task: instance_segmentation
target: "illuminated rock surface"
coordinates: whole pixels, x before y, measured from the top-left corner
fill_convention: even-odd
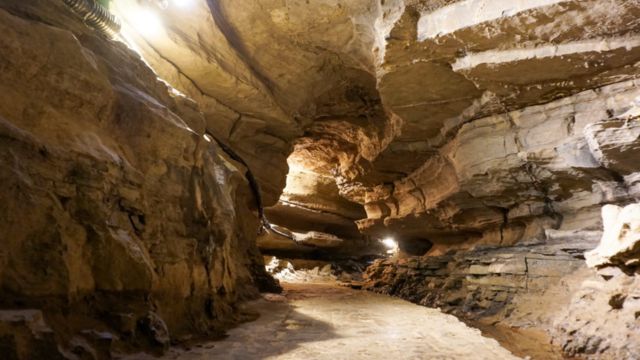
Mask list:
[[[205,121],[196,104],[184,98],[174,96],[143,62],[123,45],[111,43],[90,33],[60,2],[3,2],[0,11],[0,28],[4,34],[0,40],[0,183],[0,232],[3,241],[0,250],[0,300],[3,308],[32,308],[45,313],[25,318],[26,328],[50,328],[45,337],[36,334],[32,349],[40,355],[27,353],[22,331],[2,331],[1,353],[11,359],[54,359],[57,352],[52,339],[61,343],[60,352],[94,353],[101,359],[132,344],[163,350],[172,338],[220,333],[237,319],[236,302],[257,296],[259,286],[270,284],[254,241],[258,226],[253,199],[240,165],[227,158],[219,147],[203,139]],[[0,317],[1,326],[9,325]]]
[[[389,251],[379,240],[389,236],[398,240],[398,256],[376,261],[368,271],[364,288],[401,297],[471,319],[544,332],[564,353],[587,358],[638,359],[638,255],[635,216],[610,234],[600,215],[604,205],[620,207],[640,202],[640,21],[640,2],[632,0],[191,0],[180,6],[172,0],[162,10],[161,1],[112,0],[109,7],[122,21],[121,41],[110,41],[89,28],[60,1],[6,0],[0,2],[0,151],[0,306],[0,348],[22,359],[36,356],[27,352],[55,353],[52,343],[60,344],[60,356],[98,358],[143,347],[161,352],[174,342],[221,333],[240,316],[239,304],[258,295],[258,289],[277,290],[257,249],[293,261],[368,261]],[[267,218],[286,236],[259,230],[258,205],[261,201]],[[234,150],[249,168],[233,160],[214,138]],[[252,176],[259,187],[259,198],[251,190]]]
[[[597,248],[585,254],[587,264],[589,267],[602,268],[609,266],[617,266],[629,271],[633,271],[640,266],[640,204],[632,204],[623,208],[613,205],[604,206],[602,210],[604,229],[603,235],[600,243]]]
[[[263,315],[254,322],[242,325],[230,331],[228,339],[218,342],[199,344],[187,351],[174,349],[164,358],[169,359],[341,359],[468,359],[497,360],[518,359],[494,340],[482,336],[479,330],[470,328],[452,316],[443,314],[437,310],[424,308],[404,301],[384,296],[325,285],[312,284],[300,285],[286,285],[287,296],[271,296],[254,304],[252,309],[259,309]]]
[[[544,228],[593,230],[598,227],[599,206],[604,202],[623,201],[636,194],[637,167],[632,164],[634,137],[614,136],[608,124],[619,123],[619,132],[636,129],[637,119],[627,123],[620,116],[626,113],[639,95],[635,81],[640,52],[637,24],[640,7],[637,2],[604,0],[572,1],[544,0],[529,2],[493,1],[362,0],[343,2],[333,0],[299,1],[193,1],[191,8],[158,11],[166,28],[159,35],[136,37],[144,56],[162,77],[200,103],[208,130],[227,140],[247,158],[260,183],[268,206],[281,201],[266,213],[294,232],[318,231],[334,233],[348,242],[360,242],[359,230],[373,236],[391,232],[406,240],[467,247],[480,243],[509,244],[541,238]],[[114,8],[128,26],[135,28],[134,0],[115,0]],[[616,151],[622,146],[625,150],[624,158],[617,158]]]

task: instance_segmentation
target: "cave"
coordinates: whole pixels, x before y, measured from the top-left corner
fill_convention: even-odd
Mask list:
[[[0,0],[0,327],[0,360],[192,359],[435,359],[640,360],[640,1],[625,0]]]

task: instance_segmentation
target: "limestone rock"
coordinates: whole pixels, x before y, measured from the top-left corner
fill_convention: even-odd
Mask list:
[[[613,119],[600,121],[590,125],[585,128],[586,137],[592,153],[597,160],[605,167],[623,176],[638,172],[637,160],[640,155],[640,126],[639,107],[634,107],[625,113]]]
[[[303,244],[308,245],[324,248],[329,248],[338,247],[342,245],[344,241],[336,236],[329,234],[317,232],[309,232],[304,234],[294,233],[295,242],[296,241]]]
[[[134,322],[153,311],[153,319],[147,322],[150,337],[164,349],[170,340],[192,335],[218,333],[235,320],[234,306],[241,300],[257,296],[257,281],[266,275],[255,243],[258,226],[255,204],[241,165],[228,158],[219,146],[204,139],[206,119],[196,103],[174,93],[130,48],[97,35],[70,12],[63,2],[7,1],[0,3],[0,90],[0,204],[0,232],[3,236],[0,251],[0,306],[38,309],[52,318],[48,325],[61,337],[54,339],[63,347],[79,345],[85,331],[122,329],[112,340],[135,343],[136,330],[121,320],[124,313]]]
[[[634,269],[640,266],[640,204],[633,204],[622,207],[611,205],[605,205],[602,209],[602,215],[604,228],[604,232],[599,245],[594,249],[584,254],[588,266],[598,268],[609,266],[616,266]]]
[[[192,0],[190,8],[157,6],[155,1],[111,0],[111,10],[124,22],[121,41],[104,40],[58,1],[13,0],[0,3],[0,131],[0,232],[5,239],[0,251],[1,306],[19,305],[57,315],[72,307],[104,329],[73,328],[74,338],[61,339],[90,355],[96,348],[86,331],[115,332],[110,341],[136,342],[136,335],[163,348],[170,340],[195,334],[219,333],[234,317],[237,302],[278,286],[265,272],[256,245],[258,199],[248,190],[247,170],[255,177],[267,219],[301,242],[263,231],[257,245],[273,254],[321,259],[383,254],[378,238],[394,236],[403,255],[422,255],[378,262],[369,271],[369,288],[469,316],[493,316],[507,310],[521,294],[536,296],[583,265],[582,255],[601,231],[600,207],[637,202],[640,195],[640,129],[639,30],[640,2],[623,0],[465,0],[443,1],[417,0],[290,1],[272,0]],[[628,233],[605,228],[606,245],[587,255],[591,265],[636,266],[635,230],[631,216]],[[596,323],[578,332],[566,325],[566,352],[598,354],[607,345]],[[594,298],[597,305],[622,313],[636,301],[631,280],[608,274],[620,286]],[[562,298],[571,304],[561,319],[577,319],[594,303]],[[138,25],[140,13],[157,15],[160,29]],[[227,156],[213,136],[240,155],[248,168]],[[604,290],[608,286],[592,273],[583,277]],[[626,357],[625,348],[613,343],[611,353]],[[48,324],[55,331],[63,320],[58,319]]]
[[[364,289],[396,296],[427,306],[439,307],[445,311],[471,319],[495,315],[504,310],[506,314],[514,298],[518,296],[526,297],[540,294],[566,276],[585,266],[583,261],[572,256],[573,252],[582,250],[589,247],[589,243],[573,244],[573,251],[567,244],[557,245],[538,245],[511,247],[491,247],[437,256],[429,255],[388,260],[378,260],[366,269],[365,276]]]
[[[478,244],[504,244],[547,241],[545,231],[595,231],[598,227],[598,210],[603,203],[622,202],[640,193],[640,182],[633,161],[637,146],[637,63],[640,59],[636,20],[640,7],[636,2],[616,0],[510,2],[475,0],[455,1],[359,0],[346,3],[324,0],[311,2],[251,1],[216,1],[194,0],[191,9],[154,10],[165,26],[153,37],[135,29],[135,0],[113,0],[113,11],[121,16],[141,54],[161,77],[200,104],[207,130],[224,140],[246,158],[262,189],[268,215],[276,223],[297,232],[316,231],[336,234],[347,242],[362,243],[361,233],[377,238],[392,232],[402,241],[468,248]]]
[[[577,355],[589,359],[609,358],[614,359],[634,359],[640,351],[640,329],[638,325],[638,314],[640,314],[640,283],[637,276],[630,277],[624,273],[620,273],[607,280],[599,279],[584,280],[572,295],[568,306],[556,316],[553,326],[554,342],[560,345],[565,353],[570,356]]]
[[[597,211],[603,203],[625,201],[635,194],[615,168],[610,168],[596,160],[590,145],[590,128],[601,126],[608,122],[606,112],[596,110],[597,103],[608,102],[610,111],[622,114],[636,108],[635,100],[639,95],[634,81],[603,88],[597,92],[590,91],[547,104],[475,120],[461,127],[454,138],[433,157],[406,179],[395,182],[391,192],[373,188],[368,194],[366,208],[369,218],[358,223],[362,230],[373,234],[386,228],[394,232],[401,238],[424,238],[436,243],[456,244],[458,238],[465,238],[466,244],[497,243],[508,245],[523,240],[547,241],[549,231],[593,231],[598,229]]]

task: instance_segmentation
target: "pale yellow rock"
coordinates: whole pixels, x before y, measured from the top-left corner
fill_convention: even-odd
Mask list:
[[[604,230],[601,241],[597,248],[585,253],[586,262],[589,267],[620,266],[636,267],[640,265],[640,204],[634,204],[621,207],[614,205],[605,205],[602,209],[602,214]]]

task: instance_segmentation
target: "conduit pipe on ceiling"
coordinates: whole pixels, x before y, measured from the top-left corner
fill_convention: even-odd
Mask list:
[[[63,0],[64,3],[75,13],[82,18],[85,24],[97,30],[108,37],[115,38],[118,34],[121,28],[121,23],[114,15],[110,13],[108,9],[94,0]]]

